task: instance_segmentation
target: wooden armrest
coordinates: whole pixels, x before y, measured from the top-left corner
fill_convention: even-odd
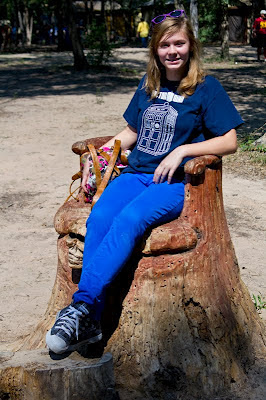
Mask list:
[[[221,157],[216,156],[212,155],[204,155],[206,156],[202,156],[194,158],[190,160],[185,164],[184,169],[185,173],[193,175],[199,175],[203,173],[206,168],[206,167],[217,164],[221,161]]]
[[[75,142],[72,146],[72,151],[76,154],[80,155],[88,151],[87,146],[88,144],[92,144],[97,148],[101,147],[104,144],[108,141],[114,137],[112,136],[105,136],[101,137],[93,137],[95,138],[88,139],[81,141]]]

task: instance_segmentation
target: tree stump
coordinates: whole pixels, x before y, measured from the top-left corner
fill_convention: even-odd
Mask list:
[[[258,356],[265,362],[265,338],[262,323],[256,311],[247,289],[241,279],[239,268],[225,217],[222,194],[222,161],[215,156],[206,156],[189,161],[184,168],[187,174],[186,195],[185,205],[180,217],[175,221],[153,229],[143,249],[143,256],[139,262],[130,289],[123,302],[123,308],[118,327],[107,343],[107,350],[113,353],[117,385],[121,399],[189,399],[212,399],[232,393],[234,382],[241,386],[246,380],[248,371]]]
[[[247,378],[247,373],[257,359],[265,357],[265,337],[262,323],[256,311],[247,289],[241,279],[238,265],[225,217],[222,194],[222,160],[214,156],[203,156],[189,161],[185,167],[187,181],[184,207],[180,217],[172,222],[156,227],[147,233],[127,264],[108,290],[106,307],[102,320],[104,338],[101,351],[111,352],[114,358],[114,365],[117,387],[121,400],[210,399],[218,399],[227,394],[232,397],[235,385],[241,386]],[[70,200],[59,209],[55,217],[55,228],[59,234],[58,245],[58,271],[52,295],[45,315],[31,335],[17,349],[30,350],[44,347],[45,332],[52,326],[57,311],[70,303],[72,295],[77,287],[82,260],[86,220],[90,212],[90,205]],[[89,142],[101,146],[108,138],[104,137],[75,143],[72,148],[75,153],[82,154]]]
[[[112,357],[110,353],[106,353],[101,359],[87,360],[74,353],[66,358],[59,357],[51,358],[46,350],[32,350],[30,351],[21,351],[14,353],[0,353],[1,366],[0,369],[0,398],[14,400],[104,400],[118,400],[113,375]]]

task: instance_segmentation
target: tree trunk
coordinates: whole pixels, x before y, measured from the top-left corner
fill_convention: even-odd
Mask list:
[[[23,21],[23,19],[21,11],[18,11],[19,28],[18,30],[22,31],[21,32],[21,41],[24,46],[25,38],[25,29]]]
[[[126,265],[108,290],[105,309],[102,320],[104,339],[94,351],[107,351],[113,354],[117,386],[121,400],[158,400],[173,399],[192,400],[202,398],[206,400],[234,398],[234,384],[238,390],[245,381],[249,382],[247,374],[256,360],[262,368],[265,360],[265,336],[262,324],[247,289],[241,279],[238,265],[224,213],[222,193],[222,161],[216,156],[206,156],[193,159],[186,164],[186,187],[184,208],[178,219],[155,228],[148,232]],[[54,287],[46,313],[32,334],[15,348],[22,351],[44,347],[45,332],[52,326],[56,311],[69,304],[80,275],[80,266],[69,256],[74,254],[81,261],[82,244],[77,244],[85,234],[85,222],[90,212],[90,205],[72,200],[59,209],[55,217],[55,228],[60,235],[58,241],[58,270]],[[73,144],[72,150],[79,155],[86,151],[86,145],[91,142],[98,148],[110,138],[103,137]],[[90,348],[85,355],[90,356]]]
[[[105,24],[105,0],[101,0],[101,11],[100,16],[102,25],[103,24]]]
[[[71,0],[67,0],[67,4],[69,23],[69,28],[74,58],[74,68],[78,71],[80,71],[88,68],[88,64],[86,58],[84,54],[80,36],[78,32],[78,31],[75,18],[75,9],[73,5],[73,1]]]
[[[192,24],[195,37],[198,38],[198,31],[199,27],[198,18],[198,0],[191,0],[190,3],[190,19]]]
[[[29,46],[31,46],[32,39],[33,21],[33,17],[29,15],[29,10],[27,7],[26,9],[23,13],[23,15],[19,10],[18,15],[19,24],[22,34],[23,34],[22,41],[24,44],[24,37],[26,37],[26,44]]]
[[[29,9],[26,9],[25,13],[24,14],[25,27],[26,33],[26,42],[28,46],[31,46],[32,38],[33,22],[33,18],[29,13]]]
[[[57,50],[58,52],[66,50],[65,49],[65,40],[63,31],[65,18],[65,1],[62,2],[61,0],[56,0],[55,3],[55,16],[57,21],[58,35]]]
[[[221,58],[225,59],[229,59],[229,30],[228,11],[228,0],[222,0],[221,3]]]
[[[198,399],[199,392],[205,400],[212,400],[218,396],[230,395],[234,381],[240,386],[247,378],[247,372],[254,362],[255,358],[265,356],[262,324],[247,290],[241,279],[238,265],[224,213],[221,182],[221,161],[206,168],[203,163],[194,159],[186,165],[187,177],[185,205],[181,215],[177,220],[154,229],[148,239],[143,250],[144,254],[136,269],[127,269],[109,296],[108,304],[120,289],[126,287],[130,288],[123,301],[121,317],[117,328],[108,341],[106,349],[113,353],[117,385],[121,400],[153,400],[169,398],[187,400]],[[113,306],[106,311],[106,324],[110,326],[110,315]],[[133,282],[128,282],[129,276],[134,274]],[[208,164],[212,163],[211,158],[205,158]]]
[[[131,20],[132,12],[129,10],[125,10],[123,14],[124,18],[125,27],[126,41],[128,44],[131,40],[132,36],[132,31]]]
[[[88,12],[89,18],[88,17],[89,21],[89,24],[92,24],[93,20],[93,16],[94,12],[93,7],[93,0],[90,0],[89,14]]]

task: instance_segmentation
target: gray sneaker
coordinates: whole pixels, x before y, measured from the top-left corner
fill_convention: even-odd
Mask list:
[[[59,354],[69,351],[74,351],[85,344],[96,343],[102,339],[102,333],[99,321],[92,320],[89,316],[90,311],[89,306],[85,303],[81,302],[79,303],[73,303],[58,312],[54,326],[46,333],[46,343],[48,348],[54,353]]]

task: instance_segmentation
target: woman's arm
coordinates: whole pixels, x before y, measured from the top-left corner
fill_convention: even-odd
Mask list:
[[[125,129],[115,136],[110,140],[103,145],[102,147],[112,147],[114,144],[115,140],[121,140],[121,148],[124,150],[131,148],[136,142],[137,140],[137,132],[134,128],[129,125],[127,125],[127,127]]]
[[[185,157],[193,157],[205,155],[223,155],[230,154],[234,153],[237,149],[237,141],[236,130],[232,129],[226,133],[222,136],[216,137],[202,142],[182,145],[173,150],[169,155],[165,157],[156,169],[154,175],[154,183],[161,183],[167,178],[168,183],[170,183],[174,173]]]
[[[131,148],[136,142],[137,140],[137,134],[135,129],[129,125],[127,127],[113,138],[104,144],[102,147],[111,147],[113,146],[116,139],[122,140],[121,141],[121,147],[123,150]],[[89,174],[89,167],[88,158],[84,166],[81,186],[83,190],[87,193],[87,190],[86,185],[88,180]]]

